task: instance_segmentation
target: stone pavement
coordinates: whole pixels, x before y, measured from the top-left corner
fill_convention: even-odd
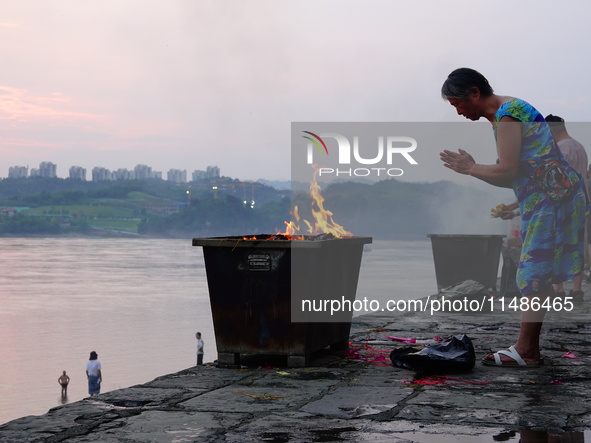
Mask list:
[[[547,315],[542,338],[544,365],[537,369],[508,369],[483,366],[479,360],[490,349],[504,348],[514,343],[519,325],[519,312],[501,311],[500,301],[495,301],[491,307],[475,313],[382,313],[353,318],[351,334],[352,347],[359,359],[327,351],[314,356],[311,367],[294,369],[278,367],[218,368],[211,364],[160,377],[148,383],[106,393],[52,409],[46,415],[25,417],[0,426],[1,442],[227,442],[302,442],[325,441],[452,442],[488,441],[526,441],[526,430],[535,431],[537,436],[552,432],[564,437],[563,441],[583,441],[583,431],[591,429],[591,323],[589,316],[591,301],[587,301],[570,312],[552,312]],[[477,362],[473,370],[435,385],[412,384],[412,371],[393,367],[387,359],[381,363],[378,357],[407,344],[394,342],[385,336],[417,338],[416,345],[434,344],[436,336],[445,337],[467,333],[476,348]],[[580,359],[562,357],[570,350]],[[587,297],[591,300],[591,288],[586,286]]]

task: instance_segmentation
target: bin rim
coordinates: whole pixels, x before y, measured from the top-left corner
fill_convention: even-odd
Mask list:
[[[330,245],[345,245],[349,246],[369,244],[373,241],[372,237],[356,237],[358,236],[325,239],[313,240],[302,240],[264,239],[242,238],[245,237],[255,237],[246,235],[244,236],[208,237],[202,238],[193,238],[192,246],[215,247],[248,248],[319,248]]]
[[[431,238],[435,237],[444,238],[504,238],[507,236],[504,234],[427,234],[427,237]]]

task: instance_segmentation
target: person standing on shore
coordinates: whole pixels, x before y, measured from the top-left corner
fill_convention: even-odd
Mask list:
[[[201,333],[197,331],[196,335],[197,345],[197,365],[202,365],[203,363],[204,349],[204,342],[202,338],[201,337]]]
[[[89,360],[86,365],[86,373],[88,381],[88,391],[91,396],[97,395],[100,393],[100,389],[102,380],[102,369],[101,364],[98,360],[98,355],[95,351],[91,351]]]
[[[61,386],[61,393],[63,397],[67,396],[67,388],[70,381],[70,377],[67,375],[65,370],[64,370],[62,375],[58,378],[58,382]]]

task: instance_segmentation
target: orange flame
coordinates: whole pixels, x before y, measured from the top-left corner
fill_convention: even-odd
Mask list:
[[[299,231],[299,226],[295,223],[299,222],[300,219],[298,211],[298,207],[297,204],[291,212],[293,219],[294,217],[295,221],[284,221],[286,228],[285,232],[282,234],[287,235],[293,235]]]
[[[311,211],[314,223],[304,219],[302,221],[307,227],[306,232],[311,235],[323,234],[331,234],[336,237],[352,236],[352,233],[348,231],[342,226],[333,221],[332,212],[324,207],[324,198],[320,193],[320,187],[317,182],[318,168],[315,168],[313,179],[310,185],[310,195],[312,198],[312,206]],[[286,231],[281,234],[289,236],[297,236],[300,232],[300,217],[298,211],[298,207],[294,205],[294,209],[291,213],[295,221],[285,222],[286,226]]]

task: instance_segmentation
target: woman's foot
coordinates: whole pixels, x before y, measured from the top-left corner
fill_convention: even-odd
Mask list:
[[[501,350],[494,353],[489,353],[482,359],[482,363],[487,366],[508,367],[520,367],[524,368],[539,367],[542,362],[541,356],[539,350],[535,351],[530,351],[526,349],[520,351],[518,345],[511,346],[506,350]]]

